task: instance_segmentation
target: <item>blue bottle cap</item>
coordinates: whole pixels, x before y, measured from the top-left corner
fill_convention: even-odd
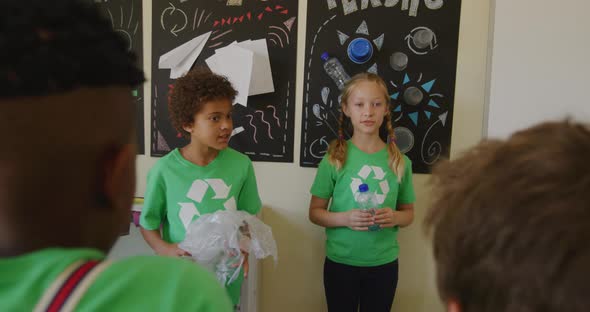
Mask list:
[[[347,52],[350,60],[357,64],[361,64],[365,63],[371,59],[373,52],[373,47],[370,41],[365,38],[356,38],[350,42],[348,46]]]
[[[329,58],[329,54],[327,52],[323,52],[320,57],[323,61],[327,61]]]
[[[368,185],[363,183],[364,184],[359,185],[359,192],[364,193],[362,192],[367,192],[369,189]]]

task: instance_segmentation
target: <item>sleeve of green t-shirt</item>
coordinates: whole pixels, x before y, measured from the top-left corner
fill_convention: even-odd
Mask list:
[[[238,198],[237,206],[239,210],[247,211],[249,213],[253,215],[258,213],[262,205],[259,195],[257,185],[256,178],[252,163],[248,159],[248,166],[245,180],[239,193]]]
[[[311,194],[319,198],[328,199],[332,197],[333,192],[335,185],[337,176],[335,167],[329,162],[327,154],[326,155],[319,164],[315,179],[310,190]]]
[[[412,165],[411,161],[408,157],[404,156],[405,167],[404,171],[404,175],[401,181],[398,194],[398,204],[409,204],[415,202],[415,194],[413,186],[412,175]]]
[[[189,263],[190,268],[186,268],[184,276],[180,280],[172,289],[177,289],[177,311],[214,312],[226,312],[234,311],[233,306],[227,292],[211,274],[203,269],[195,270],[197,264]],[[186,308],[191,307],[191,309]]]
[[[180,259],[152,256],[128,257],[122,260],[113,262],[106,270],[101,273],[82,298],[78,306],[78,311],[183,311],[206,312],[233,312],[233,307],[226,291],[216,279],[212,273],[195,263]]]
[[[164,182],[158,167],[154,167],[148,174],[144,202],[140,217],[140,225],[147,230],[154,230],[159,229],[160,225],[164,219],[166,212],[166,191]]]

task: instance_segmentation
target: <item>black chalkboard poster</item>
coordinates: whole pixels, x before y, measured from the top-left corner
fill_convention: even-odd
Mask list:
[[[151,131],[152,139],[151,152],[152,156],[163,156],[171,150],[187,143],[170,124],[167,106],[168,93],[174,82],[171,69],[159,67],[160,57],[201,36],[207,37],[206,42],[194,63],[193,68],[199,66],[208,67],[206,60],[217,53],[216,50],[237,42],[261,40],[266,43],[274,88],[274,92],[260,94],[247,97],[247,105],[235,104],[233,116],[235,133],[230,140],[230,147],[246,154],[254,161],[293,162],[296,55],[297,23],[297,12],[298,2],[294,0],[271,0],[265,1],[243,0],[215,0],[203,1],[172,0],[168,1],[153,1],[152,78],[152,114]]]
[[[143,35],[142,0],[93,0],[97,5],[103,14],[111,23],[113,29],[123,37],[128,44],[128,48],[136,53],[137,57],[137,65],[143,69]],[[138,154],[145,154],[144,110],[144,105],[143,86],[137,86],[132,92],[136,106],[136,141],[138,145]]]
[[[339,104],[340,91],[324,70],[321,55],[324,51],[337,58],[350,76],[363,71],[375,72],[385,80],[391,100],[394,126],[398,147],[412,160],[414,173],[428,173],[433,163],[442,156],[448,156],[451,136],[457,58],[460,9],[461,1],[425,0],[322,0],[308,3],[306,54],[303,95],[302,145],[300,166],[315,167],[324,155],[329,142],[337,137],[340,111]],[[347,53],[357,40],[369,43],[368,53],[356,58]]]

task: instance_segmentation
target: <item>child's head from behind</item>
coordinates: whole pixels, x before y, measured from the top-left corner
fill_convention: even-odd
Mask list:
[[[379,136],[379,129],[385,124],[388,134],[387,145],[389,156],[389,166],[396,173],[399,181],[403,175],[404,164],[403,157],[401,153],[395,144],[395,136],[391,116],[388,91],[385,83],[382,78],[375,74],[371,73],[361,73],[352,77],[346,84],[342,92],[341,101],[341,110],[338,133],[338,138],[330,144],[328,151],[330,162],[339,169],[343,167],[346,160],[347,148],[347,144],[344,138],[344,130],[345,124],[349,121],[352,125],[353,135],[374,136]]]
[[[232,104],[237,92],[226,78],[200,68],[191,71],[176,81],[170,96],[169,109],[171,121],[176,130],[193,143],[205,145],[218,150],[226,148],[233,128],[232,115]]]
[[[483,142],[459,158],[436,167],[433,174],[434,198],[426,223],[432,232],[439,290],[442,298],[461,311],[502,311],[509,312],[532,311],[587,311],[590,301],[586,285],[590,270],[590,165],[590,131],[588,127],[570,122],[553,122],[539,125],[517,133],[507,140]]]
[[[5,0],[0,3],[0,48],[5,54],[0,63],[0,139],[3,148],[0,157],[0,255],[14,255],[48,247],[90,247],[107,250],[119,235],[123,226],[129,223],[130,209],[135,183],[135,158],[136,148],[133,142],[135,125],[135,106],[130,89],[144,81],[143,74],[135,65],[136,57],[128,51],[126,41],[117,35],[93,5],[80,1],[63,0],[47,1],[29,1]]]

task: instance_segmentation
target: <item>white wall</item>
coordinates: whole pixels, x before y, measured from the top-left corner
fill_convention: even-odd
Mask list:
[[[496,0],[495,11],[490,86],[490,96],[487,131],[489,137],[505,137],[514,131],[548,119],[561,119],[568,115],[580,120],[590,121],[590,97],[588,92],[590,85],[590,20],[588,16],[590,9],[590,0],[562,0],[558,1],[542,0]]]
[[[295,162],[290,164],[254,162],[260,194],[264,204],[262,215],[264,221],[272,227],[279,249],[279,264],[275,267],[272,261],[263,261],[258,292],[259,298],[259,312],[326,311],[322,281],[322,268],[324,257],[324,231],[308,221],[309,188],[315,174],[315,169],[299,167],[300,130],[304,54],[305,22],[308,1],[300,0],[298,24],[299,33],[298,42],[295,148]],[[481,138],[483,118],[488,40],[489,0],[463,0],[460,33],[454,120],[451,151],[452,155],[474,144]],[[429,192],[426,184],[428,175],[415,175],[415,186],[418,199],[416,205],[416,221],[414,225],[401,231],[399,239],[401,246],[399,287],[394,304],[394,311],[431,312],[444,310],[435,291],[433,267],[428,240],[424,237],[421,224],[425,208],[429,201]],[[151,42],[151,1],[144,0],[144,63],[147,75],[150,76]],[[138,182],[137,195],[142,196],[145,190],[145,179],[148,171],[157,159],[138,155]],[[150,95],[149,84],[145,85],[144,91],[146,98],[145,120],[146,146],[150,146]],[[125,251],[129,244],[134,244],[132,238],[118,244],[117,255]]]

